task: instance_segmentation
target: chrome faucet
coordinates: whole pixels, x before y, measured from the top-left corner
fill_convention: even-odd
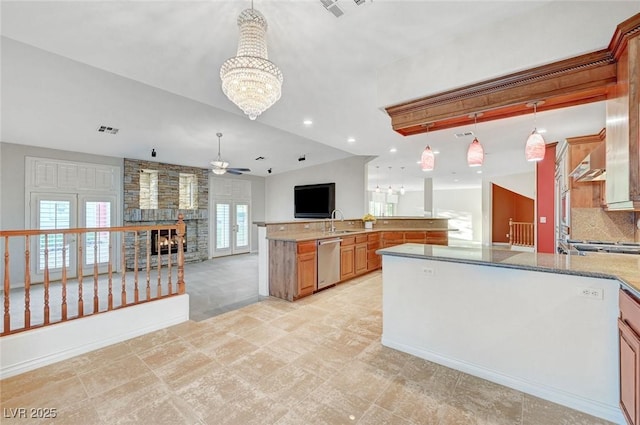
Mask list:
[[[332,233],[336,231],[336,229],[334,223],[336,213],[338,213],[339,212],[341,217],[341,221],[344,221],[344,216],[342,211],[338,209],[334,209],[331,214],[331,220],[330,218],[331,223],[330,232]]]

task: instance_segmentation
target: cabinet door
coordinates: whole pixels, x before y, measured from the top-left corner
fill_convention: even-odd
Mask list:
[[[340,280],[342,281],[346,280],[355,276],[355,249],[354,245],[350,245],[345,247],[341,247],[341,255],[340,268],[341,266],[340,275]]]
[[[355,271],[356,275],[358,275],[367,272],[367,243],[362,243],[364,244],[359,244],[355,246]]]
[[[622,320],[618,320],[619,328],[620,372],[620,405],[623,413],[629,425],[640,425],[640,337],[634,333],[632,329]]]
[[[444,231],[431,231],[426,233],[426,244],[444,245],[448,245],[448,232]]]
[[[297,291],[297,298],[312,294],[316,288],[316,283],[317,279],[316,274],[316,252],[308,252],[310,253],[298,254],[297,261],[297,280],[298,284]]]

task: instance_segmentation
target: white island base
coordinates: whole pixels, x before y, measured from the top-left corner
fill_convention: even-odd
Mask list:
[[[382,249],[383,259],[383,345],[426,359],[619,424],[625,424],[619,407],[618,346],[617,324],[619,283],[615,280],[500,267],[491,265],[471,264],[385,254]],[[601,291],[603,296],[587,297],[581,292],[585,289]]]

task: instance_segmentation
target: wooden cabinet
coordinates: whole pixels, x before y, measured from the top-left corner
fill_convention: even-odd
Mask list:
[[[356,276],[367,272],[367,243],[361,243],[355,245],[355,270]]]
[[[316,241],[310,241],[306,242],[299,242],[297,246],[297,292],[295,298],[298,298],[312,294],[316,290],[317,278]]]
[[[604,199],[604,181],[597,181],[577,182],[573,176],[569,176],[568,181],[568,187],[571,191],[570,208],[600,208]],[[584,159],[588,155],[605,143],[606,132],[604,128],[600,133],[592,135],[567,138],[566,141],[568,145],[566,159],[569,172],[575,171]]]
[[[385,231],[382,235],[382,248],[386,248],[402,244],[404,243],[404,232],[392,232],[394,231],[389,232]]]
[[[341,242],[340,253],[340,281],[344,281],[353,278],[355,275],[355,236],[347,236],[342,238]]]
[[[427,231],[426,234],[426,244],[444,245],[448,245],[448,231]]]
[[[317,288],[316,241],[310,241],[300,242],[272,240],[269,243],[269,295],[291,301],[312,294]]]
[[[426,232],[424,231],[411,231],[409,232],[404,232],[404,239],[405,243],[415,243],[422,244],[426,243]]]
[[[380,240],[380,233],[368,234],[367,245],[367,271],[372,271],[380,268],[381,264],[381,257],[375,252],[381,247]]]
[[[620,317],[618,321],[619,331],[620,375],[620,403],[621,409],[626,420],[629,425],[640,425],[640,301],[627,292],[621,289],[620,294]]]

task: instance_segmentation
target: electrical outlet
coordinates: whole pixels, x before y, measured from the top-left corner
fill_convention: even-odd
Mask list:
[[[599,299],[599,300],[603,299],[603,289],[597,288],[581,288],[580,291],[580,295],[583,297],[594,299]]]
[[[388,222],[389,221],[385,220],[384,219],[383,224],[388,224]]]
[[[433,268],[425,268],[427,267],[423,268],[423,273],[428,276],[434,276],[435,274],[435,272]]]
[[[305,224],[304,227],[304,229],[309,229],[309,224]]]
[[[281,231],[285,230],[285,227],[284,226],[280,226],[279,229]]]

